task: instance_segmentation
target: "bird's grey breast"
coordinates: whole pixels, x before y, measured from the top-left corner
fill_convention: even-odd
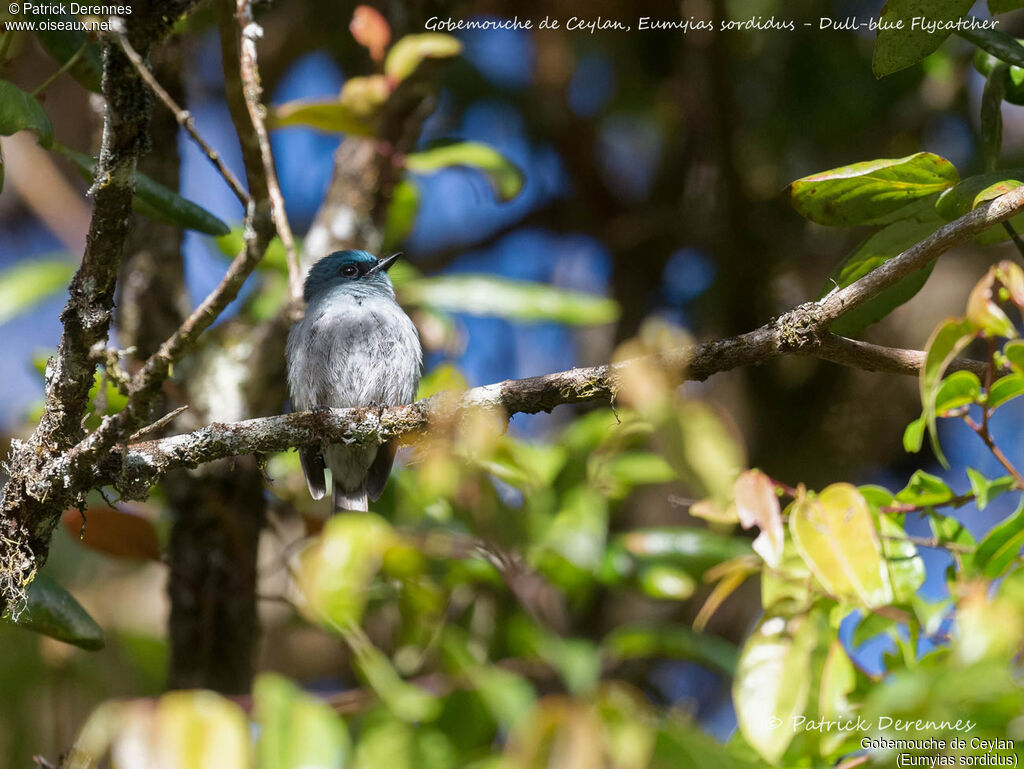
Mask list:
[[[394,405],[411,402],[419,377],[422,353],[415,325],[390,296],[357,295],[336,290],[311,302],[302,321],[293,327],[288,339],[289,382],[294,408],[301,409],[320,407],[337,408],[373,405]]]

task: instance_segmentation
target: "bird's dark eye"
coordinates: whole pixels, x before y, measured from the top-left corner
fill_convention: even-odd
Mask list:
[[[340,273],[341,276],[349,278],[356,277],[358,274],[358,270],[356,266],[349,264],[351,265],[346,265],[341,268]]]

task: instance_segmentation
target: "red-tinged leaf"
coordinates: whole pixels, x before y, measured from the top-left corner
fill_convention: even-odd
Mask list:
[[[355,8],[349,27],[350,31],[357,43],[368,49],[371,57],[375,62],[383,59],[386,48],[391,39],[391,29],[385,18],[375,9],[367,5],[360,5]]]
[[[62,516],[62,523],[73,539],[94,550],[116,557],[158,561],[161,557],[158,536],[152,523],[140,514],[108,508],[92,508],[86,511],[85,520],[78,509],[66,510]]]
[[[753,543],[753,548],[770,567],[777,568],[781,564],[784,541],[784,533],[779,500],[774,484],[768,476],[757,470],[750,470],[742,473],[737,479],[734,485],[735,504],[740,523],[745,530],[757,525],[761,532]]]
[[[1001,284],[999,277],[999,265],[990,269],[971,291],[967,304],[967,318],[975,328],[987,336],[1013,338],[1017,336],[1016,330],[1012,322],[998,304],[998,288]]]

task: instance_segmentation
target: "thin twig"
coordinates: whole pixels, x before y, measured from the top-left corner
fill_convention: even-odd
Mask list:
[[[1021,257],[1024,257],[1024,242],[1010,221],[1006,220],[1002,224],[1004,228],[1010,236],[1018,251]]]
[[[182,126],[223,178],[241,203],[243,208],[247,208],[251,198],[239,180],[225,164],[220,154],[209,145],[197,131],[192,113],[177,104],[171,95],[160,84],[146,65],[143,59],[126,38],[122,31],[116,30],[113,34],[118,43],[142,79],[164,105],[173,113],[178,124]]]
[[[85,51],[89,44],[86,40],[69,59],[62,64],[60,68],[35,89],[31,93],[32,96],[37,98],[54,82],[62,75],[73,67]]]
[[[980,425],[969,416],[965,415],[962,420],[979,436],[994,456],[1013,478],[1018,489],[1024,489],[1024,477],[1020,472],[1009,460],[1003,452],[995,443],[987,427]]]
[[[927,538],[908,535],[882,535],[883,539],[899,542],[908,542],[920,547],[943,550],[953,553],[975,553],[975,547],[951,542],[942,542],[934,538]]]
[[[185,404],[175,409],[156,420],[151,424],[144,427],[137,431],[129,437],[128,442],[131,443],[139,440],[144,436],[152,434],[168,424],[178,416],[189,408],[189,404]]]
[[[285,249],[288,269],[290,292],[293,303],[302,300],[302,279],[294,237],[288,220],[283,197],[277,176],[269,137],[264,118],[265,109],[261,103],[262,87],[257,62],[256,39],[262,36],[262,28],[254,22],[249,0],[238,0],[236,13],[241,32],[241,39],[239,59],[240,71],[247,110],[257,139],[262,160],[274,224]]]

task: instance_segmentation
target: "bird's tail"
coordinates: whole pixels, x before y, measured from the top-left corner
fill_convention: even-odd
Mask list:
[[[365,483],[357,489],[350,491],[346,491],[340,488],[339,484],[335,481],[333,492],[333,498],[334,512],[337,513],[347,511],[368,511],[368,496]]]

